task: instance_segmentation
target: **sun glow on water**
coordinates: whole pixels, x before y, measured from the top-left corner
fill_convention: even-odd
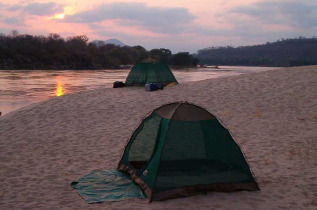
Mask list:
[[[63,95],[64,93],[64,88],[62,82],[58,81],[56,85],[57,85],[56,88],[55,95],[58,97]]]

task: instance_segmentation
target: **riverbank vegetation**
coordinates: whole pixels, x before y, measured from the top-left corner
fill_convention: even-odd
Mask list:
[[[257,66],[280,66],[284,67],[291,66],[317,65],[317,37],[308,38],[302,37],[291,39],[282,39],[272,43],[268,42],[266,44],[250,46],[232,47],[233,46],[219,47],[213,47],[199,50],[195,57],[199,59],[201,64],[210,65],[234,65]]]
[[[207,65],[266,66],[280,66],[284,67],[291,66],[317,65],[317,37],[308,38],[302,37],[291,39],[282,39],[275,42],[259,45],[235,47],[230,46],[222,47],[211,47],[200,50],[195,54],[191,54],[187,52],[181,52],[174,54],[168,49],[161,48],[148,51],[143,46],[121,46],[112,44],[98,45],[93,42],[89,42],[89,38],[85,35],[75,36],[64,38],[57,34],[52,33],[47,36],[37,36],[25,34],[20,35],[17,31],[13,30],[9,35],[0,34],[0,69],[18,69],[50,69],[54,70],[75,69],[116,69],[129,67],[145,58],[152,56],[158,57],[165,63],[173,67],[192,67],[198,64]]]
[[[141,60],[150,56],[154,56],[158,57],[164,62],[170,65],[184,67],[196,66],[199,61],[187,52],[172,54],[169,49],[153,49],[148,51],[142,46],[120,46],[112,44],[103,45],[98,47],[93,42],[88,42],[89,38],[85,35],[68,37],[66,39],[57,34],[50,34],[47,36],[36,36],[25,34],[19,35],[17,31],[13,31],[8,35],[0,34],[0,69],[50,69],[54,70],[65,69],[116,69],[121,68],[127,65],[133,65]]]

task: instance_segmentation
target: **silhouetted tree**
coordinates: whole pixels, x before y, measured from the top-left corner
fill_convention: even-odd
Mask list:
[[[158,55],[163,61],[168,63],[172,55],[170,49],[154,49],[149,52],[142,46],[133,46],[135,47],[125,46],[121,47],[117,45],[109,44],[98,47],[94,44],[88,43],[89,39],[86,35],[72,36],[65,39],[58,34],[54,33],[51,33],[47,36],[20,35],[17,31],[13,31],[8,35],[0,34],[0,69],[95,69],[118,68],[122,65],[129,64],[134,64],[152,55]],[[191,65],[187,62],[186,58],[183,62],[179,61],[176,65]],[[191,55],[187,54],[191,60]]]
[[[171,56],[170,63],[171,65],[180,66],[185,66],[187,67],[192,66],[196,66],[199,61],[197,58],[195,58],[187,52],[182,52],[175,54]]]
[[[168,49],[161,48],[159,49],[153,49],[149,51],[150,56],[154,56],[160,58],[161,61],[167,64],[172,55],[171,51]]]

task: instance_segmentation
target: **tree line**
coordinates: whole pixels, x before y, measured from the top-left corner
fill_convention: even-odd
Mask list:
[[[125,46],[121,47],[113,44],[109,44],[97,47],[94,43],[88,42],[89,38],[85,35],[73,36],[66,39],[57,34],[52,33],[47,36],[37,36],[25,34],[19,35],[17,31],[13,31],[8,35],[0,34],[0,69],[51,69],[55,70],[74,69],[118,69],[123,65],[134,64],[148,57],[153,56],[157,57],[169,65],[187,67],[196,66],[199,61],[187,52],[181,52],[173,55],[170,50],[162,48],[148,51],[143,46]]]
[[[231,47],[233,46],[219,47],[213,47],[200,50],[198,52],[194,57],[198,58],[201,64],[210,65],[236,65],[259,66],[280,66],[284,67],[289,66],[314,65],[317,65],[317,37],[308,38],[302,37],[292,39],[281,39],[271,43],[267,42],[266,44],[251,46]]]

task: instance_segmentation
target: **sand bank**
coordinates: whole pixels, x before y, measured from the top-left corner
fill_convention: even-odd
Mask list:
[[[162,91],[148,92],[141,88],[103,89],[76,93],[52,99],[26,107],[0,117],[0,209],[19,209],[23,208],[42,209],[243,209],[316,209],[317,199],[317,66],[289,68],[251,74],[187,83],[167,88]],[[221,193],[211,192],[207,194],[159,202],[148,203],[144,200],[137,199],[118,202],[95,204],[86,204],[70,186],[71,182],[93,170],[112,169],[116,167],[125,143],[146,114],[160,105],[178,100],[191,102],[203,107],[220,118],[232,132],[245,154],[261,188],[260,192],[247,192]]]

